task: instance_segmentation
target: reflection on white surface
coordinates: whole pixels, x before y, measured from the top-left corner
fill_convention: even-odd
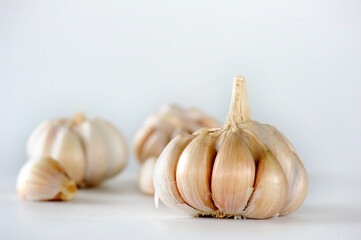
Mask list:
[[[6,179],[1,186],[0,206],[2,214],[1,223],[0,239],[23,239],[28,236],[32,240],[51,236],[51,239],[64,239],[68,237],[72,239],[97,239],[107,237],[111,238],[164,239],[182,239],[186,237],[192,239],[221,239],[229,237],[235,238],[264,239],[360,239],[361,235],[361,192],[355,190],[360,180],[351,178],[338,180],[334,177],[310,177],[310,190],[304,205],[298,210],[290,215],[264,220],[235,220],[231,219],[223,220],[208,218],[193,218],[173,211],[162,204],[156,210],[152,197],[141,194],[137,187],[137,176],[130,174],[125,174],[94,189],[80,190],[74,200],[67,202],[31,202],[20,199],[16,194],[13,187],[4,183],[11,183],[12,179]]]

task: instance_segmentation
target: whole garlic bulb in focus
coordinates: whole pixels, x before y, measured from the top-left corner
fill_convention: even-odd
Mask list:
[[[164,105],[158,113],[148,117],[140,130],[136,133],[133,145],[135,154],[138,161],[142,164],[139,177],[139,186],[142,192],[148,194],[154,194],[153,181],[153,176],[152,174],[155,162],[167,144],[177,135],[181,133],[192,133],[204,127],[210,128],[219,127],[220,125],[216,120],[206,115],[196,108],[184,109],[176,105]]]
[[[72,179],[81,187],[97,185],[102,181],[118,174],[125,166],[127,162],[127,149],[126,142],[122,135],[116,127],[109,122],[105,120],[97,118],[96,119],[86,120],[84,114],[80,113],[76,113],[73,119],[66,119],[62,118],[58,119],[47,120],[34,130],[29,139],[28,144],[28,153],[29,157],[35,157],[40,156],[51,157],[61,164]]]
[[[284,135],[272,126],[252,121],[247,98],[246,80],[238,75],[234,81],[234,86],[229,114],[224,127],[213,129],[202,129],[191,135],[179,135],[168,144],[157,161],[154,171],[155,200],[157,206],[159,197],[168,207],[185,212],[194,216],[211,216],[219,218],[232,217],[240,217],[262,219],[271,217],[275,215],[284,215],[294,211],[300,206],[306,197],[308,184],[306,171],[296,153],[294,148]]]
[[[42,157],[38,158],[33,158],[26,162],[22,168],[18,176],[17,183],[17,190],[20,195],[24,198],[30,200],[42,201],[47,200],[69,200],[73,198],[77,190],[75,182],[69,178],[64,169],[60,165],[59,163],[52,159],[47,157]]]

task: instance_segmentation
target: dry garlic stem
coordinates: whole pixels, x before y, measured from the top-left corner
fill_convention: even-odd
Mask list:
[[[278,215],[287,214],[297,209],[305,199],[307,191],[307,177],[306,172],[293,147],[283,134],[272,126],[252,121],[247,98],[246,80],[238,75],[234,80],[234,86],[230,108],[226,123],[223,127],[216,129],[202,129],[192,135],[181,135],[173,139],[164,150],[157,161],[154,173],[155,200],[157,205],[158,197],[168,206],[174,209],[181,210],[193,216],[211,216],[219,218],[239,217],[263,219]]]
[[[207,116],[199,110],[194,108],[184,109],[176,105],[165,105],[158,113],[147,118],[142,128],[137,133],[134,139],[134,151],[138,161],[142,164],[139,179],[139,186],[142,192],[148,194],[154,194],[154,191],[152,179],[153,169],[156,161],[153,158],[157,159],[165,147],[170,141],[172,139],[179,134],[184,133],[191,133],[203,127],[207,127],[211,128],[220,126],[220,124],[215,120]]]
[[[50,158],[44,157],[38,158],[33,158],[26,162],[22,168],[18,176],[17,183],[17,190],[20,195],[24,198],[30,200],[69,200],[73,198],[77,190],[75,182],[69,178],[64,169],[60,166],[58,162]]]

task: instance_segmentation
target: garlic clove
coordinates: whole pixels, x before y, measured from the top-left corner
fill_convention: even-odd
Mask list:
[[[127,162],[128,154],[127,145],[125,139],[115,126],[109,122],[101,119],[94,119],[93,124],[98,126],[99,129],[102,129],[102,133],[104,137],[104,142],[107,147],[107,155],[109,164],[107,173],[106,178],[112,177],[116,175],[126,166]]]
[[[50,156],[61,164],[69,175],[77,184],[81,183],[82,179],[83,179],[85,174],[86,162],[85,153],[82,144],[77,136],[66,127],[59,127],[51,148]]]
[[[293,183],[294,174],[296,166],[296,160],[292,152],[285,141],[277,135],[273,133],[273,131],[265,124],[261,124],[257,122],[254,122],[245,124],[244,128],[249,131],[250,134],[255,134],[259,138],[261,142],[267,146],[279,161],[286,175],[289,186]]]
[[[28,154],[30,157],[41,156],[49,156],[50,158],[53,143],[56,137],[59,127],[59,126],[54,124],[50,121],[48,121],[43,124],[42,128],[38,129],[36,129],[30,137],[28,143]]]
[[[308,189],[308,180],[306,171],[302,163],[298,157],[296,153],[294,153],[297,159],[298,163],[297,171],[295,175],[297,176],[293,186],[292,187],[292,188],[288,190],[291,191],[291,195],[290,193],[285,207],[281,210],[280,215],[285,215],[294,211],[301,206],[301,205],[304,201],[306,197]]]
[[[294,198],[294,193],[293,189],[295,181],[298,181],[299,175],[295,174],[297,171],[297,165],[298,165],[296,157],[288,146],[287,142],[279,135],[274,132],[267,124],[261,124],[257,122],[248,123],[241,126],[244,127],[245,131],[258,137],[263,144],[268,147],[268,148],[274,155],[277,159],[281,165],[283,169],[287,179],[288,187],[288,201],[291,201],[291,198]]]
[[[41,151],[45,152],[50,153],[50,149],[52,142],[54,139],[58,127],[59,127],[63,125],[70,125],[71,121],[67,119],[61,118],[57,119],[52,119],[46,120],[37,127],[31,134],[28,140],[27,145],[27,150],[28,156],[36,156],[43,153]]]
[[[224,139],[220,147],[215,160],[212,172],[211,187],[213,200],[220,211],[227,214],[241,214],[246,205],[249,198],[253,190],[254,179],[255,175],[255,164],[251,153],[244,139],[239,133],[231,132]]]
[[[291,212],[290,209],[295,210],[301,205],[305,198],[307,194],[308,183],[306,171],[294,150],[294,148],[282,133],[272,126],[267,124],[257,124],[261,131],[257,132],[260,134],[266,134],[267,137],[262,136],[261,139],[265,143],[278,159],[286,174],[287,179],[288,183],[288,196],[285,208],[281,210],[281,216]]]
[[[248,146],[248,147],[252,154],[254,160],[256,164],[257,164],[263,153],[263,149],[260,143],[258,143],[254,136],[253,136],[247,132],[246,131],[242,131],[242,135]]]
[[[147,127],[141,128],[136,134],[134,138],[133,144],[134,148],[134,152],[137,159],[142,163],[145,159],[142,158],[142,150],[149,137],[156,131],[156,127],[154,126],[148,125],[146,124]]]
[[[271,151],[267,150],[260,159],[257,167],[257,171],[254,189],[254,191],[250,199],[247,207],[242,215],[249,218],[261,219],[268,218],[273,216],[281,210],[285,205],[287,198],[287,180],[283,170],[281,166]]]
[[[158,158],[152,157],[145,160],[141,167],[139,175],[139,182],[138,180],[140,190],[144,193],[151,195],[153,195],[155,190],[154,191],[153,179],[153,175],[154,169],[157,159]]]
[[[155,199],[156,207],[158,204],[158,196],[164,204],[171,208],[175,210],[186,212],[190,215],[195,215],[199,212],[187,204],[179,193],[176,180],[176,171],[180,156],[184,150],[189,144],[197,135],[179,135],[173,139],[162,152],[156,163],[153,176],[153,180],[155,191]]]
[[[178,189],[182,197],[188,204],[196,209],[206,212],[209,212],[217,209],[213,203],[210,188],[211,175],[213,163],[216,153],[214,141],[212,137],[206,134],[203,134],[196,137],[185,149],[181,155],[178,164],[176,174],[176,180]]]
[[[109,164],[109,154],[107,150],[108,148],[106,141],[101,129],[98,125],[94,123],[94,119],[89,121],[86,121],[75,126],[73,129],[81,139],[84,145],[85,153],[87,157],[87,167],[85,173],[83,183],[80,185],[89,186],[94,186],[100,183],[105,177],[108,171]]]
[[[144,145],[141,154],[141,159],[146,159],[150,157],[158,157],[161,153],[170,140],[170,133],[167,131],[158,130],[158,131],[153,132]]]
[[[75,182],[68,177],[65,171],[59,164],[59,163],[52,159],[47,157],[36,158],[31,159],[25,163],[20,172],[18,176],[17,183],[17,191],[22,197],[26,199],[39,201],[50,200],[69,200],[73,198],[77,190]]]

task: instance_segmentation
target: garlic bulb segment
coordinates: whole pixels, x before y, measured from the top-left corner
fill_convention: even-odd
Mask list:
[[[28,155],[31,157],[51,157],[61,164],[72,179],[80,186],[93,186],[108,178],[112,177],[119,173],[125,166],[127,161],[127,152],[126,143],[120,132],[110,123],[101,119],[97,119],[87,120],[83,114],[78,113],[71,119],[62,119],[48,120],[41,124],[31,135],[28,142]]]
[[[142,164],[150,158],[158,158],[169,142],[178,135],[186,133],[188,134],[205,127],[220,127],[219,123],[215,120],[209,117],[196,108],[184,109],[176,105],[167,105],[162,107],[158,113],[147,118],[142,127],[135,135],[133,145],[136,158]],[[144,193],[149,194],[149,191]]]
[[[22,168],[18,176],[17,183],[17,190],[20,195],[24,198],[30,200],[40,201],[51,200],[69,200],[73,198],[77,190],[75,182],[69,178],[65,171],[58,162],[50,158],[46,157],[35,157],[26,162]]]
[[[263,219],[290,213],[297,209],[302,203],[306,197],[308,184],[306,171],[295,150],[287,138],[274,127],[251,120],[251,116],[247,96],[246,81],[242,76],[235,77],[230,109],[226,122],[222,128],[203,128],[190,135],[182,135],[171,141],[162,153],[154,169],[155,200],[159,198],[169,207],[183,211],[194,216],[212,216],[217,218],[240,217],[248,218]],[[180,141],[188,138],[187,145]]]
[[[241,214],[247,203],[250,196],[253,191],[253,187],[255,175],[255,163],[251,153],[244,139],[239,133],[231,131],[225,138],[216,156],[212,174],[212,194],[214,202],[220,211],[229,214]]]
[[[268,218],[273,216],[281,210],[285,205],[287,197],[287,180],[283,170],[281,166],[277,160],[272,153],[268,149],[261,158],[258,165],[257,169],[257,173],[255,182],[254,191],[250,199],[247,207],[242,216],[249,218],[256,218],[261,219]]]
[[[308,180],[306,171],[302,163],[299,159],[297,155],[296,155],[298,163],[299,164],[297,170],[297,181],[295,181],[290,191],[293,193],[292,197],[289,197],[285,206],[280,213],[280,215],[285,215],[290,213],[294,211],[301,206],[305,199],[307,194],[308,188]]]
[[[177,186],[176,179],[176,171],[179,159],[181,155],[184,150],[188,145],[197,135],[179,135],[171,141],[163,151],[156,163],[154,171],[153,178],[154,186],[156,190],[154,195],[156,206],[158,205],[158,197],[166,205],[171,208],[175,210],[183,211],[190,215],[195,215],[199,212],[188,205],[184,200],[180,194]]]
[[[141,169],[139,175],[139,187],[142,192],[147,194],[152,195],[154,194],[153,177],[153,173],[157,158],[151,157],[146,160],[141,167]]]
[[[71,131],[65,127],[59,127],[58,132],[55,136],[52,147],[48,150],[51,150],[49,155],[45,151],[45,156],[50,156],[58,161],[67,171],[67,172],[72,178],[75,182],[81,182],[84,177],[85,173],[86,164],[85,159],[85,153],[83,149],[82,144],[78,137]]]
[[[141,159],[146,159],[150,157],[158,157],[161,153],[167,144],[170,140],[170,134],[169,132],[161,131],[156,131],[148,138],[146,144],[145,142],[144,147],[141,155]]]
[[[210,181],[214,158],[216,154],[216,151],[214,145],[214,141],[212,137],[206,134],[202,134],[195,138],[184,150],[180,157],[176,173],[176,178],[178,189],[182,197],[188,204],[197,209],[206,212],[214,211],[216,208],[212,200]]]

